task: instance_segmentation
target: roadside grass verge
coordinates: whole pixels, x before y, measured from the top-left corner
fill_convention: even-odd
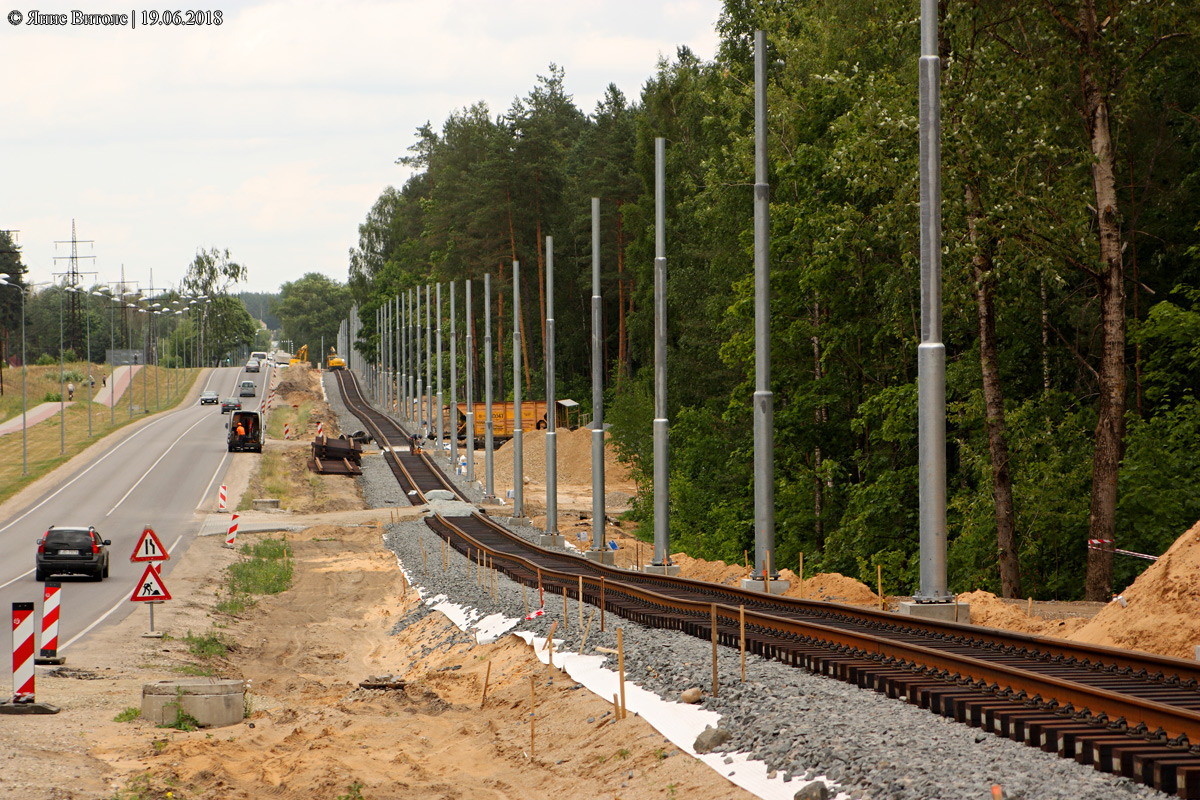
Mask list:
[[[64,410],[65,429],[58,415],[27,427],[29,475],[22,475],[22,434],[20,430],[0,437],[0,502],[7,500],[29,484],[48,473],[106,435],[146,416],[147,407],[152,414],[156,408],[166,411],[177,407],[190,390],[199,373],[197,369],[175,370],[151,366],[145,368],[145,382],[139,372],[113,409],[95,402],[91,404],[92,437],[88,436],[88,410],[86,377],[76,381],[75,403]],[[28,366],[28,409],[38,405],[48,393],[56,395],[60,389],[58,364],[51,366]],[[21,369],[5,367],[4,372],[4,393],[0,400],[0,421],[21,418]],[[93,364],[92,373],[96,381],[95,392],[101,391],[101,369],[111,381],[108,367]],[[87,376],[86,361],[66,365],[66,372]],[[130,402],[134,406],[131,420]]]
[[[282,403],[272,409],[268,418],[267,431],[271,438],[284,439],[284,424],[288,422],[291,439],[307,438],[308,434],[307,430],[309,418],[313,407],[313,400],[304,400],[298,408],[286,403]]]
[[[290,508],[294,506],[294,496],[293,491],[294,477],[284,452],[274,449],[265,449],[259,460],[257,473],[252,477],[248,491],[244,492],[237,506],[239,511],[250,510],[254,498],[271,498],[280,500],[280,508]]]

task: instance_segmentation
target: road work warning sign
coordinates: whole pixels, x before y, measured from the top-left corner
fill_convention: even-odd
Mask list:
[[[146,525],[130,558],[131,562],[155,562],[169,560],[170,556],[152,528]]]
[[[170,600],[171,596],[163,583],[161,578],[154,568],[153,564],[148,564],[132,596],[130,601],[161,601]]]

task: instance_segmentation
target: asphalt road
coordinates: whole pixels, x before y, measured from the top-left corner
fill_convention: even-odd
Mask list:
[[[41,647],[41,609],[44,585],[34,579],[36,542],[50,526],[93,526],[110,541],[110,577],[98,582],[83,576],[54,576],[62,583],[59,638],[60,654],[97,625],[116,621],[133,612],[149,616],[145,603],[133,603],[129,599],[146,566],[129,560],[145,526],[150,525],[171,555],[160,573],[169,592],[171,567],[178,562],[201,527],[205,514],[198,509],[216,510],[216,494],[233,455],[227,452],[225,423],[229,417],[220,413],[220,405],[199,405],[198,393],[191,403],[153,417],[130,436],[113,435],[111,445],[87,464],[68,465],[56,486],[0,522],[0,608],[10,611],[12,602],[33,601],[36,605],[37,646]],[[255,408],[264,401],[264,389],[271,372],[245,374],[239,366],[211,370],[199,389],[215,389],[222,397],[237,396],[238,383],[253,379],[258,387],[255,398],[242,398],[243,408]],[[0,647],[0,676],[11,675],[10,633],[4,630]],[[10,695],[7,679],[0,686],[0,700]]]

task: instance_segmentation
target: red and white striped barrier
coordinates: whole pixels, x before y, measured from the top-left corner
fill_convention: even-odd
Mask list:
[[[1117,548],[1107,548],[1093,544],[1093,542],[1102,541],[1107,541],[1111,542],[1111,540],[1089,540],[1089,549],[1116,553],[1144,559],[1152,561],[1156,561],[1160,558],[1154,555],[1144,554]]]
[[[39,653],[35,658],[35,663],[46,664],[61,664],[64,660],[57,655],[60,608],[61,584],[54,582],[47,582],[44,587],[44,598],[42,616],[42,630],[41,647]]]
[[[319,422],[317,428],[316,432],[316,436],[319,437],[323,436],[323,422]]]
[[[231,523],[225,543],[225,546],[230,547],[234,547],[235,545],[238,525],[237,522],[239,515],[234,513],[231,519]]]
[[[33,620],[34,602],[12,602],[13,635],[13,703],[35,703],[34,658],[34,624]]]
[[[227,511],[227,485],[221,485],[219,491],[219,511],[223,512]]]
[[[285,440],[290,438],[290,423],[285,422],[284,427],[284,438]]]

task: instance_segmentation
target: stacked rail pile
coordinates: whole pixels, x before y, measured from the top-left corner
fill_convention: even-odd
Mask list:
[[[330,439],[323,435],[316,438],[312,444],[312,457],[309,462],[310,469],[320,474],[357,476],[362,474],[361,464],[362,454],[361,446],[353,439]]]

